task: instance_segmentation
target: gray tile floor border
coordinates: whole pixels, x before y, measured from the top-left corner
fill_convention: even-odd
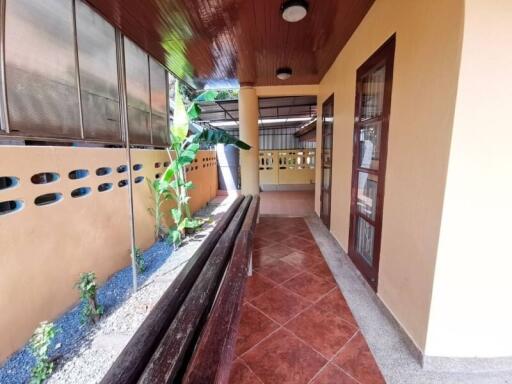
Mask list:
[[[426,370],[422,368],[419,362],[420,355],[408,337],[361,276],[346,254],[317,216],[312,216],[305,218],[307,223],[352,312],[359,325],[382,372],[388,384],[508,384],[512,384],[512,371],[470,373]],[[443,359],[443,364],[433,361],[430,368],[450,369],[450,359]],[[456,366],[460,367],[457,361],[453,361]]]

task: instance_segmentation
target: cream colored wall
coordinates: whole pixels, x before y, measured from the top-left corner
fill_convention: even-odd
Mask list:
[[[118,165],[126,164],[126,153],[123,149],[53,147],[13,147],[1,146],[0,151],[0,176],[17,176],[20,181],[18,187],[0,190],[0,201],[22,200],[26,203],[20,211],[0,216],[0,330],[0,361],[24,344],[40,321],[54,319],[78,301],[78,293],[73,287],[81,272],[94,271],[102,283],[112,274],[130,264],[130,230],[128,214],[128,187],[121,188],[117,186],[117,181],[127,178],[127,173],[120,174],[115,171]],[[192,209],[195,210],[215,196],[217,179],[215,152],[202,151],[187,176],[198,185],[192,192]],[[137,245],[144,249],[153,243],[154,220],[148,211],[152,200],[145,180],[138,184],[134,184],[134,203],[136,223]],[[142,170],[132,175],[153,178],[164,170],[163,165],[155,169],[155,163],[162,163],[169,160],[165,151],[143,150],[132,150],[133,164],[143,164]],[[34,200],[36,196],[54,192],[63,193],[63,200],[53,205],[35,207]],[[30,182],[32,175],[40,172],[55,172],[60,174],[60,180],[49,184],[35,185]],[[91,173],[86,179],[70,180],[67,173],[76,169],[87,169]],[[73,189],[84,186],[91,187],[92,194],[79,198],[71,198],[70,194]],[[96,177],[95,170],[100,167],[111,167],[113,171],[110,175]],[[98,193],[97,186],[106,182],[113,183],[113,190]]]
[[[289,150],[268,150],[260,151],[259,158],[259,163],[260,185],[306,185],[315,183],[315,149],[291,149]],[[285,166],[291,158],[293,164]],[[311,165],[308,165],[308,160]]]
[[[512,307],[510,303],[512,292],[512,249],[510,245],[512,208],[512,124],[508,116],[512,107],[512,2],[508,0],[465,0],[465,26],[460,75],[441,231],[434,283],[434,289],[426,351],[427,355],[442,356],[487,357],[512,356]]]
[[[250,194],[255,195],[259,195],[259,174],[258,170],[259,150],[259,131],[258,118],[259,114],[258,99],[255,88],[251,86],[241,86],[239,93],[239,135],[241,140],[252,147],[248,150],[244,150],[240,151],[240,163],[241,185],[241,190],[244,195]]]
[[[396,32],[396,48],[385,189],[382,242],[378,295],[421,350],[425,348],[435,261],[436,257],[456,93],[463,26],[463,0],[442,1],[438,0],[377,0],[321,82],[318,101],[319,111],[324,100],[334,93],[334,140],[331,231],[344,249],[348,248],[356,73],[358,67],[392,35]],[[321,181],[320,166],[320,145],[317,145],[317,179]],[[315,208],[319,212],[319,182],[316,187]],[[316,142],[321,143],[320,118]]]

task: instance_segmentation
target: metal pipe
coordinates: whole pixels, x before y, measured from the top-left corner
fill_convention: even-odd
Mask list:
[[[77,25],[76,10],[76,0],[72,0],[73,26],[74,49],[75,63],[75,73],[77,88],[78,99],[79,111],[79,117],[81,134],[81,138],[83,139],[85,138],[84,123],[83,118],[82,101],[81,88],[80,71],[79,58],[78,47]]]
[[[137,271],[135,255],[136,248],[135,233],[135,224],[134,217],[133,196],[132,165],[129,135],[128,110],[127,101],[126,78],[125,64],[124,45],[123,36],[120,31],[116,29],[116,40],[117,60],[119,84],[120,106],[120,119],[123,130],[126,147],[128,169],[129,211],[130,228],[131,242],[131,255],[133,292],[137,292]]]
[[[8,113],[7,96],[6,74],[5,51],[5,37],[6,15],[6,0],[0,0],[0,84],[1,89],[0,96],[0,130],[8,133],[10,132],[9,117]]]

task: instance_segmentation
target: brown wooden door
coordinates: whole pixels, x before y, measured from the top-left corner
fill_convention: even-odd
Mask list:
[[[320,207],[320,215],[321,219],[328,229],[330,228],[331,208],[331,195],[332,173],[332,159],[333,137],[333,123],[334,101],[334,95],[332,95],[322,104],[322,139],[321,160],[322,178],[321,182]]]
[[[357,70],[356,106],[354,136],[353,164],[349,245],[349,255],[373,289],[377,290],[382,227],[383,203],[391,97],[395,40],[393,36]]]

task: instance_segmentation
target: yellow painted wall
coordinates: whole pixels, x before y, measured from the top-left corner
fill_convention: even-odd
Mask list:
[[[396,48],[384,204],[383,227],[378,295],[421,350],[425,349],[435,262],[436,258],[456,94],[463,28],[464,6],[463,0],[377,0],[321,82],[318,100],[319,112],[323,102],[334,92],[334,141],[331,231],[344,249],[348,248],[356,73],[358,67],[392,35],[396,32]],[[321,144],[321,124],[319,119],[316,142]],[[315,203],[319,213],[319,183],[317,183]],[[317,166],[317,179],[321,180],[319,160]],[[321,145],[317,145],[317,159],[320,159]]]
[[[115,171],[118,166],[126,163],[126,153],[124,149],[55,147],[13,147],[1,146],[0,151],[0,176],[14,176],[20,178],[18,187],[0,190],[0,201],[22,200],[26,203],[21,211],[0,216],[0,330],[0,362],[24,344],[40,321],[54,319],[78,301],[78,293],[73,287],[81,272],[95,271],[100,282],[104,282],[112,274],[130,264],[130,230],[128,214],[128,187],[118,188],[118,181],[127,178],[127,173],[120,174]],[[215,152],[201,151],[187,175],[197,186],[192,192],[192,209],[197,210],[216,195],[217,173]],[[154,218],[147,212],[152,202],[147,184],[144,180],[134,186],[134,203],[136,223],[137,245],[144,250],[153,243]],[[169,160],[166,151],[144,150],[132,150],[133,164],[142,164],[143,168],[132,175],[152,178],[165,170],[163,163]],[[60,180],[49,184],[37,185],[30,183],[31,176],[40,172],[55,172],[60,174]],[[54,205],[36,206],[33,200],[40,194],[59,192],[63,194],[63,199]],[[78,169],[88,169],[90,174],[87,178],[76,180],[68,179],[68,172]],[[79,198],[71,198],[70,191],[80,187],[91,187],[92,194]],[[111,167],[114,172],[109,175],[96,177],[95,170],[100,167]],[[105,182],[113,183],[113,190],[99,193],[96,187]]]
[[[315,183],[315,149],[291,149],[289,150],[266,150],[260,151],[259,158],[259,163],[260,185],[306,185]]]
[[[508,0],[466,0],[464,38],[457,98],[439,247],[435,272],[434,287],[426,354],[437,356],[488,357],[512,356],[512,249],[510,241],[512,230],[511,218],[512,214],[512,124],[508,116],[512,110],[512,2]]]

